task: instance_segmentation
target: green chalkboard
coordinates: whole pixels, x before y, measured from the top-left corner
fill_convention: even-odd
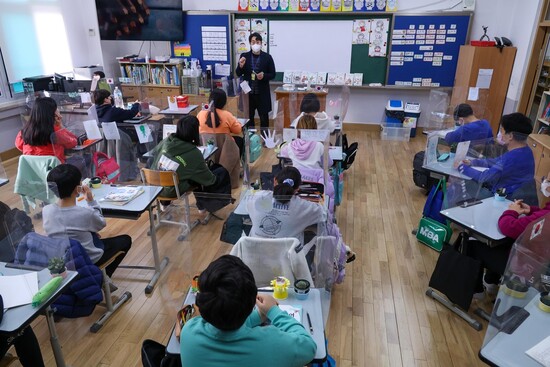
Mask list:
[[[247,13],[235,13],[235,19],[248,19],[259,18],[268,20],[268,31],[269,29],[269,21],[296,21],[296,22],[317,20],[328,21],[335,20],[333,21],[364,19],[389,19],[389,30],[392,30],[393,14],[383,13],[372,14],[366,13],[356,13],[352,12],[348,13],[286,13],[282,12],[264,13],[249,12]],[[352,45],[350,73],[363,73],[363,84],[376,83],[385,83],[386,79],[391,33],[388,31],[388,39],[386,47],[386,57],[373,57],[369,56],[369,45],[364,45],[356,44]],[[292,40],[287,40],[290,42],[306,42],[309,35],[305,35]],[[277,72],[275,81],[283,81],[283,72]],[[341,41],[350,43],[352,38],[350,30],[349,38]]]

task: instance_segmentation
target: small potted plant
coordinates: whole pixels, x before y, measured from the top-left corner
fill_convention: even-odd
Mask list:
[[[60,257],[52,257],[48,262],[48,269],[49,269],[52,276],[52,277],[59,276],[65,278],[66,274],[66,268],[64,259]]]
[[[308,280],[302,279],[297,279],[294,284],[294,288],[295,294],[297,299],[302,300],[303,300],[307,299],[310,289],[310,283]]]
[[[550,313],[550,296],[549,292],[542,292],[540,295],[539,303],[539,307],[542,311]]]
[[[495,200],[500,201],[505,201],[506,195],[506,189],[504,188],[500,188],[496,190],[495,195]]]
[[[505,284],[504,293],[512,297],[520,299],[525,297],[529,288],[529,286],[520,280],[516,278],[508,280]]]

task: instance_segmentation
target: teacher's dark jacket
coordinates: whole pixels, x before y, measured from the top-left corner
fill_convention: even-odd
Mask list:
[[[259,71],[264,73],[264,77],[262,80],[258,80],[258,87],[261,100],[261,109],[266,112],[270,112],[272,110],[271,103],[271,93],[269,83],[269,81],[275,78],[276,71],[273,59],[268,53],[261,51],[259,56],[260,58],[258,67]],[[239,61],[241,57],[246,58],[246,63],[242,69],[237,62],[236,75],[241,76],[249,83],[251,82],[252,66],[252,51],[240,54]]]

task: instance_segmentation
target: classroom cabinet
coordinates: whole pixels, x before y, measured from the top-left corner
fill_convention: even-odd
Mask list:
[[[539,204],[542,208],[550,199],[542,195],[540,190],[542,177],[546,177],[550,171],[550,135],[540,134],[531,134],[528,138],[528,144],[533,152],[535,163],[535,179],[537,186],[537,192]]]
[[[460,47],[460,51],[451,101],[451,106],[456,106],[461,103],[467,103],[471,105],[477,118],[486,118],[492,127],[494,135],[497,134],[505,102],[517,49],[513,47],[506,47],[500,50],[495,47],[480,47],[465,45]],[[470,88],[479,86],[477,100],[469,100]],[[487,74],[491,73],[489,88],[486,88]]]

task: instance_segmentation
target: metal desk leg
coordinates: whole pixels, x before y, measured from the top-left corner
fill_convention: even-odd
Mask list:
[[[427,288],[426,295],[434,299],[466,321],[472,327],[479,332],[482,328],[480,322],[475,319],[458,307],[445,298],[441,296],[431,288]]]
[[[162,272],[167,265],[169,261],[168,257],[164,257],[161,262],[158,253],[158,247],[156,237],[156,232],[155,223],[154,219],[152,206],[149,206],[148,211],[149,215],[150,229],[152,248],[154,260],[154,268],[155,272],[151,280],[145,289],[145,294],[151,294]]]
[[[53,311],[49,305],[46,309],[46,318],[50,334],[50,341],[55,359],[57,367],[64,367],[66,366],[60,344],[58,338],[54,322]]]

